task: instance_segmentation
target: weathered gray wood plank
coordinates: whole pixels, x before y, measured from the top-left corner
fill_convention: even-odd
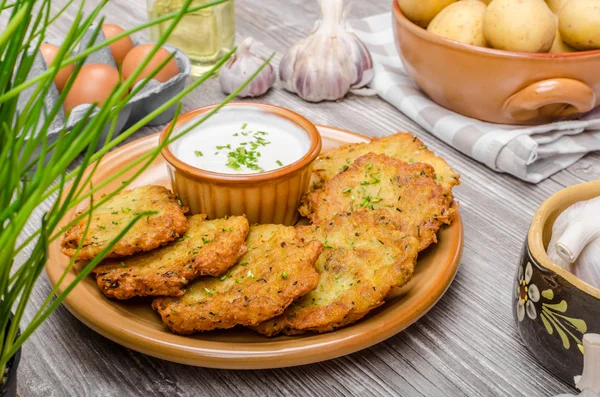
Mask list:
[[[79,322],[63,308],[59,309],[26,344],[20,368],[19,392],[22,397],[39,396],[226,396],[230,395],[335,396],[382,396],[393,395],[458,396],[462,395],[547,396],[572,390],[550,374],[534,360],[519,340],[513,321],[511,307],[513,279],[520,249],[530,220],[535,210],[546,197],[564,187],[591,178],[598,178],[600,155],[593,155],[538,185],[530,185],[509,176],[495,173],[427,134],[395,109],[378,98],[350,97],[339,103],[309,104],[277,87],[259,101],[287,107],[304,115],[316,123],[332,125],[374,136],[405,129],[416,134],[432,149],[445,157],[462,176],[462,185],[456,190],[465,226],[465,243],[461,268],[449,291],[426,316],[407,330],[372,348],[332,361],[300,367],[257,371],[229,371],[189,367],[152,358],[124,348],[98,335]],[[278,52],[277,59],[295,41],[309,32],[318,12],[315,0],[238,0],[236,4],[238,38],[252,36],[269,48]],[[105,11],[109,21],[130,28],[146,18],[145,0],[112,1]],[[214,79],[184,100],[184,110],[220,101],[224,97]],[[362,17],[389,10],[391,0],[354,1],[352,16]],[[42,277],[33,294],[32,304],[27,313],[28,319],[51,290],[46,278]],[[67,30],[71,13],[50,31],[58,36]],[[139,132],[132,140],[158,130],[147,128]],[[53,6],[57,11],[66,1],[55,1]]]

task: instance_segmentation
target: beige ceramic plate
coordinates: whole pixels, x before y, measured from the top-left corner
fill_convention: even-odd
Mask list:
[[[426,313],[445,292],[457,271],[462,250],[463,236],[462,222],[459,214],[453,225],[440,231],[439,236],[440,242],[421,254],[412,280],[397,295],[360,322],[332,333],[291,337],[281,336],[269,339],[242,328],[224,331],[216,331],[189,336],[180,336],[170,333],[151,309],[149,301],[138,300],[123,302],[111,301],[103,297],[91,275],[73,289],[64,302],[65,306],[82,322],[100,334],[122,345],[137,351],[166,360],[197,366],[236,369],[256,369],[282,367],[313,363],[345,355],[371,346],[405,329]],[[158,140],[158,133],[128,144],[106,156],[93,178],[94,185],[132,160],[156,147]],[[334,148],[343,144],[370,141],[368,137],[328,127],[318,126],[323,138],[323,150]],[[133,182],[133,186],[157,184],[171,187],[164,160],[161,156],[142,174]],[[68,258],[60,252],[60,241],[55,241],[49,248],[49,261],[45,267],[52,285],[57,282],[68,263]],[[73,280],[76,275],[75,271],[70,271],[63,285]],[[63,221],[63,226],[80,208],[75,208]],[[104,189],[108,192],[120,183],[119,179]],[[123,179],[130,177],[135,171],[130,171]]]

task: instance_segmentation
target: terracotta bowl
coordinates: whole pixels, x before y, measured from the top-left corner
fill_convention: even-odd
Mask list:
[[[408,73],[420,88],[434,101],[444,107],[461,114],[489,122],[512,124],[538,124],[576,117],[591,110],[600,104],[600,50],[559,54],[510,52],[472,46],[437,36],[409,21],[400,10],[398,2],[393,0],[393,25],[396,46]]]
[[[536,358],[548,369],[569,384],[574,385],[574,376],[582,374],[583,364],[583,352],[582,343],[583,335],[587,333],[600,333],[600,290],[582,281],[566,270],[552,263],[546,253],[546,249],[551,238],[553,224],[560,213],[576,202],[587,200],[600,195],[600,181],[594,181],[573,186],[559,191],[543,203],[534,215],[522,253],[516,276],[513,297],[513,310],[518,331],[525,344]]]
[[[203,170],[185,163],[175,157],[167,145],[161,152],[166,161],[174,191],[193,214],[204,213],[210,220],[228,215],[246,215],[250,223],[271,223],[289,225],[295,224],[298,218],[297,208],[304,193],[308,190],[313,162],[321,149],[321,137],[315,126],[305,118],[287,109],[266,104],[230,103],[227,108],[235,107],[254,108],[288,119],[299,126],[305,131],[310,143],[308,151],[302,158],[295,162],[275,170],[254,174],[227,174]],[[173,134],[177,133],[178,128],[196,118],[214,109],[218,105],[214,105],[193,110],[179,117],[174,127]],[[170,128],[170,124],[160,133],[160,142],[163,142]]]

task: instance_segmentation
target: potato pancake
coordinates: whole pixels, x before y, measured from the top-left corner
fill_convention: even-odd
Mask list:
[[[189,229],[181,238],[167,246],[119,260],[109,260],[102,263],[93,270],[99,287],[108,298],[127,299],[137,296],[180,296],[184,294],[187,284],[200,276],[219,276],[228,270],[246,251],[245,239],[249,230],[249,225],[245,216],[236,216],[215,220],[205,221],[206,215],[194,215],[188,219]]]
[[[267,336],[272,336],[282,332],[289,335],[299,334],[307,331],[320,332],[328,332],[359,320],[371,310],[381,305],[391,289],[406,284],[411,278],[417,256],[418,243],[416,239],[396,229],[395,225],[386,216],[386,212],[380,210],[372,211],[363,209],[356,212],[339,214],[324,224],[298,227],[299,233],[305,241],[315,240],[322,241],[325,247],[315,266],[320,275],[320,280],[317,288],[289,307],[282,315],[261,324],[252,329]]]
[[[325,184],[322,188],[309,193],[303,199],[303,203],[299,210],[301,214],[309,218],[313,223],[322,224],[337,214],[357,211],[361,209],[386,210],[389,217],[401,231],[418,239],[420,243],[419,250],[425,249],[432,243],[437,242],[436,234],[443,223],[450,224],[454,215],[454,209],[450,208],[453,201],[453,196],[436,183],[434,169],[431,165],[420,163],[411,164],[383,155],[370,153],[356,159],[347,169]]]
[[[157,297],[153,302],[153,308],[160,314],[163,321],[171,331],[180,334],[189,334],[200,331],[231,328],[238,324],[249,326],[253,326],[281,314],[293,301],[316,288],[319,281],[319,274],[315,271],[314,264],[324,247],[318,240],[305,243],[301,240],[295,228],[278,225],[259,225],[250,227],[247,240],[248,252],[225,274],[220,278],[205,277],[192,282],[184,295],[178,298]]]
[[[370,143],[349,144],[326,152],[320,155],[315,162],[313,168],[313,188],[317,188],[332,179],[339,173],[345,170],[359,157],[368,153],[383,154],[409,163],[418,162],[430,164],[435,169],[436,181],[447,191],[451,191],[452,187],[459,184],[459,175],[455,173],[443,158],[437,156],[425,146],[421,140],[409,133],[401,132],[394,135],[378,139],[374,138]]]
[[[102,205],[93,209],[90,227],[77,257],[78,260],[91,260],[109,245],[138,213],[155,210],[157,214],[149,216],[138,221],[112,249],[107,258],[128,256],[141,251],[149,251],[166,244],[178,238],[185,233],[188,227],[185,215],[186,210],[171,191],[161,186],[145,186],[121,192]],[[61,245],[63,253],[71,257],[76,254],[77,248],[83,237],[89,217],[85,217],[66,232]]]

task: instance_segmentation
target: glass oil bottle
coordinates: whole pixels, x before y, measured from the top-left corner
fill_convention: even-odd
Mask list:
[[[223,3],[187,14],[180,21],[171,34],[167,42],[185,52],[192,61],[192,76],[200,76],[216,64],[222,56],[233,48],[235,39],[235,27],[234,0]],[[175,12],[181,9],[184,0],[148,0],[149,18],[154,19]],[[166,21],[151,28],[151,39],[156,41],[169,26],[170,21]],[[208,3],[211,0],[192,0],[190,7]]]

